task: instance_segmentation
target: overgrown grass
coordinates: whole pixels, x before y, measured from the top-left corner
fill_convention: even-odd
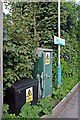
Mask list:
[[[62,79],[62,84],[60,88],[58,89],[57,90],[54,86],[53,89],[52,93],[53,92],[52,94],[52,98],[55,99],[59,99],[60,100],[64,98],[70,91],[79,80],[78,79],[78,75],[74,75],[76,76],[69,77],[65,78],[67,77],[63,78]]]
[[[21,109],[20,113],[18,113],[20,114],[16,116],[15,114],[10,114],[9,111],[9,105],[5,104],[4,103],[3,115],[3,119],[8,118],[17,118],[15,119],[19,118],[17,119],[22,118],[30,118],[28,119],[33,118],[31,119],[35,118],[33,119],[38,118],[38,119],[43,115],[51,115],[52,111],[52,106],[51,102],[52,104],[51,100],[52,101],[51,97],[47,97],[45,98],[39,99],[37,105],[30,105],[30,103],[29,102],[25,103]]]

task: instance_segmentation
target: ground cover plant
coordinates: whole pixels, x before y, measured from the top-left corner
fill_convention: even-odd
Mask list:
[[[43,115],[51,115],[52,111],[52,106],[51,101],[52,101],[50,97],[46,97],[48,98],[39,99],[37,105],[32,105],[31,107],[30,102],[25,103],[21,109],[21,113],[20,111],[19,115],[11,114],[10,115],[9,106],[8,104],[4,104],[3,115],[3,119],[10,118],[19,118],[17,119],[22,118],[28,118],[28,119],[32,118],[36,119],[34,118],[39,118]]]

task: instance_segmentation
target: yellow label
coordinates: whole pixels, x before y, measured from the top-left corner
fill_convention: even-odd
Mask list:
[[[26,102],[32,101],[33,99],[33,90],[31,86],[30,88],[26,89]]]
[[[33,100],[33,98],[34,97],[30,96],[26,98],[27,103],[28,102]]]
[[[50,53],[48,52],[47,51],[46,56],[45,64],[50,64]]]

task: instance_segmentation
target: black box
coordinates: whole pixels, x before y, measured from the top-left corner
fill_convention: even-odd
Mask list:
[[[31,103],[31,105],[35,105],[37,103],[38,99],[38,81],[33,79],[23,79],[19,81],[18,81],[13,84],[11,88],[7,89],[6,94],[6,101],[9,105],[9,106],[11,113],[15,113],[17,116],[19,113],[21,108],[26,102],[30,101]]]

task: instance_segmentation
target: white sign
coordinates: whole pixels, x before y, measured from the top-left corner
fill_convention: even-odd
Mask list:
[[[31,88],[26,89],[26,102],[32,101],[33,99],[33,87],[29,87]]]
[[[54,44],[62,45],[65,46],[65,40],[61,38],[54,36]]]

